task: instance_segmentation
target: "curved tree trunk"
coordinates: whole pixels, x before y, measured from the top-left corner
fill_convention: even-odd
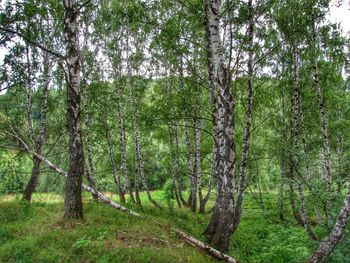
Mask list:
[[[342,207],[332,231],[326,239],[322,242],[318,248],[307,262],[310,263],[320,263],[324,261],[330,254],[334,249],[341,239],[344,233],[350,214],[350,185],[347,193]]]

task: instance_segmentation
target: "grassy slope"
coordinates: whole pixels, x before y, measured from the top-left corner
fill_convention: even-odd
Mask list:
[[[159,211],[147,206],[142,211],[135,209],[147,215],[146,219],[140,219],[134,218],[102,204],[95,204],[89,200],[89,196],[85,195],[85,220],[81,222],[62,222],[63,201],[60,196],[46,195],[36,195],[34,201],[31,205],[23,203],[13,197],[0,197],[0,262],[216,262],[212,259],[178,239],[170,229],[174,227],[183,230],[199,239],[206,240],[202,234],[210,216],[194,214],[186,209],[166,209]],[[244,263],[262,263],[303,262],[311,252],[315,244],[309,241],[303,229],[292,224],[280,224],[274,211],[276,206],[276,196],[272,194],[264,196],[266,209],[263,213],[251,196],[247,194],[243,219],[239,228],[233,237],[230,254]],[[167,202],[162,191],[154,192],[154,197],[165,206]],[[160,226],[157,222],[167,226]]]

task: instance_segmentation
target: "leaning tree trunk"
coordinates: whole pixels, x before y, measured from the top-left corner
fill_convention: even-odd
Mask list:
[[[79,14],[78,6],[75,0],[63,0],[64,12],[64,33],[67,46],[66,65],[67,63],[67,86],[68,92],[67,113],[67,117],[69,140],[69,165],[65,189],[64,219],[79,218],[83,218],[83,208],[81,186],[85,168],[84,167],[84,155],[80,117],[80,70],[81,64],[79,50],[78,25],[77,19]]]
[[[350,211],[350,185],[347,193],[342,207],[340,212],[338,216],[334,227],[332,231],[326,239],[320,244],[319,248],[318,248],[307,262],[310,263],[320,263],[324,261],[330,254],[334,249],[341,239],[344,233],[347,223],[349,219]]]
[[[44,61],[45,61],[44,66],[44,83],[42,99],[41,104],[41,118],[40,123],[39,134],[38,138],[35,142],[35,149],[38,154],[41,154],[41,152],[46,140],[47,128],[46,130],[47,114],[47,108],[49,89],[50,78],[49,73],[49,67],[48,54],[45,54]],[[30,202],[37,185],[40,173],[40,168],[41,160],[33,156],[33,160],[34,164],[32,169],[31,176],[25,189],[23,193],[23,199]],[[29,119],[28,122],[32,122]]]
[[[56,172],[67,179],[68,179],[68,173],[67,173],[59,167],[55,165],[46,158],[39,154],[34,151],[31,150],[28,145],[11,127],[11,131],[10,135],[20,142],[26,152],[33,156],[34,156],[39,159],[44,163],[48,166],[47,167]],[[98,196],[99,200],[111,206],[112,207],[121,211],[129,213],[131,215],[139,217],[140,215],[132,211],[127,208],[120,205],[116,203],[102,193],[84,184],[80,184],[81,189],[85,190],[93,194]]]
[[[218,86],[218,106],[217,110],[218,118],[218,163],[218,174],[221,180],[221,186],[216,204],[206,232],[213,246],[222,251],[227,251],[229,246],[231,236],[233,232],[233,226],[232,221],[234,217],[234,202],[233,193],[235,188],[233,183],[235,171],[236,160],[234,139],[234,120],[233,115],[234,101],[230,91],[229,81],[231,77],[228,70],[224,64],[223,55],[223,49],[220,37],[220,15],[221,1],[214,0],[209,3],[208,0],[205,0],[205,11],[210,13],[209,19],[210,27],[210,39],[213,51],[216,82]]]

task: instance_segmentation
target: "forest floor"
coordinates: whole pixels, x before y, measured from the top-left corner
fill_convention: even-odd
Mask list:
[[[216,262],[211,257],[185,243],[175,236],[173,229],[179,229],[201,240],[205,241],[204,231],[210,215],[202,215],[193,213],[186,209],[179,209],[169,204],[163,191],[155,191],[152,196],[163,205],[164,209],[160,211],[150,206],[146,200],[146,196],[142,195],[144,206],[142,210],[138,208],[132,208],[143,214],[145,218],[135,218],[112,208],[102,203],[93,203],[89,195],[84,194],[84,205],[85,219],[81,221],[74,221],[66,222],[62,221],[63,201],[62,196],[51,194],[35,194],[32,204],[21,202],[19,196],[0,196],[0,262],[109,262]],[[244,205],[243,218],[239,228],[233,236],[229,254],[242,263],[272,263],[303,262],[318,244],[309,240],[303,228],[296,225],[291,219],[287,222],[279,222],[277,212],[277,194],[263,194],[264,210],[251,194],[247,193]],[[316,227],[316,233],[322,236],[324,232],[321,227]],[[336,259],[328,262],[337,262]]]

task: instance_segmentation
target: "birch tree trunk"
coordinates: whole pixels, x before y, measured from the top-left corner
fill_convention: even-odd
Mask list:
[[[281,106],[282,110],[281,121],[281,141],[280,160],[281,180],[280,184],[279,203],[279,216],[281,221],[285,221],[284,213],[285,209],[284,206],[284,193],[285,189],[286,171],[287,164],[286,163],[286,152],[287,138],[285,110],[285,96],[284,87],[281,87]]]
[[[215,159],[216,156],[214,154],[214,146],[212,151],[213,155],[210,161],[210,175],[208,185],[208,189],[207,193],[205,197],[200,199],[200,205],[199,212],[204,214],[205,213],[205,209],[207,202],[208,202],[211,195],[213,183],[213,179],[214,179],[216,173],[215,164],[216,160]]]
[[[91,188],[96,189],[95,176],[95,170],[93,162],[92,147],[91,135],[90,124],[90,118],[88,106],[89,102],[89,95],[88,93],[86,80],[84,80],[83,83],[82,87],[83,91],[83,99],[85,122],[85,129],[86,129],[85,133],[87,146],[88,162],[88,168],[90,169],[86,169],[86,177]],[[96,195],[93,195],[93,199],[96,201],[98,199]],[[83,76],[86,77],[86,76],[84,71]]]
[[[186,206],[187,204],[183,196],[182,191],[183,184],[182,183],[182,178],[180,162],[179,142],[179,127],[175,126],[174,128],[175,136],[174,134],[175,139],[176,161],[176,176],[178,188],[178,193],[180,201],[182,205],[182,206]]]
[[[23,147],[26,152],[33,156],[34,156],[39,159],[43,162],[52,170],[56,172],[60,175],[66,178],[67,181],[68,177],[68,173],[67,173],[59,167],[55,165],[46,158],[31,150],[26,142],[12,129],[11,128],[12,131],[11,136],[12,136],[18,140]],[[81,189],[85,190],[93,194],[98,196],[98,199],[114,208],[119,210],[130,214],[131,215],[139,217],[140,215],[132,211],[127,208],[120,205],[109,198],[102,193],[84,184],[80,184]]]
[[[135,182],[134,187],[135,185],[135,192],[136,202],[139,206],[143,206],[142,205],[139,193],[139,178],[142,172],[144,175],[143,166],[143,164],[141,164],[142,160],[141,152],[141,148],[139,134],[138,126],[136,120],[137,111],[136,108],[135,102],[133,99],[133,105],[134,109],[133,114],[133,122],[134,134],[135,154],[135,171]],[[142,171],[141,170],[142,167]]]
[[[142,148],[140,140],[139,129],[137,124],[136,117],[138,114],[133,115],[135,116],[133,121],[134,129],[134,136],[136,152],[136,171],[139,175],[142,181],[142,184],[146,192],[148,199],[152,205],[156,207],[157,208],[161,208],[159,204],[152,198],[147,181],[144,170],[144,162],[142,156]]]
[[[254,26],[255,28],[253,12],[252,0],[248,0],[249,15],[248,38],[248,45],[249,47],[247,69],[248,67],[247,98],[245,120],[244,134],[243,135],[242,157],[240,165],[240,170],[239,177],[240,175],[238,192],[237,199],[235,206],[235,210],[233,230],[234,231],[236,230],[240,222],[242,210],[243,196],[246,186],[246,174],[249,154],[250,142],[250,131],[252,119],[253,103],[253,73],[254,75],[253,61],[254,49],[253,51],[254,39]]]
[[[26,49],[27,67],[27,81],[26,94],[26,108],[27,122],[29,130],[29,134],[30,138],[32,144],[35,145],[35,133],[33,124],[32,113],[32,99],[33,101],[32,94],[32,80],[33,74],[31,69],[30,50],[30,49],[27,45]]]
[[[293,47],[294,67],[293,102],[292,122],[293,136],[291,139],[292,147],[292,161],[294,166],[294,170],[297,176],[297,188],[299,196],[300,201],[301,221],[302,225],[305,229],[310,239],[317,240],[316,236],[312,230],[308,220],[302,183],[302,179],[300,163],[300,158],[299,154],[300,150],[299,145],[300,123],[300,105],[300,76],[299,53],[298,46],[294,45]]]
[[[177,186],[176,173],[176,156],[174,144],[174,131],[172,125],[173,124],[168,124],[169,140],[170,149],[171,163],[171,173],[173,185],[173,192],[175,196],[178,207],[182,207],[181,201],[179,197]]]
[[[218,125],[217,120],[218,122],[217,99],[217,89],[215,83],[214,68],[212,47],[210,38],[211,34],[210,30],[209,11],[209,5],[207,1],[204,1],[204,22],[205,30],[206,58],[208,74],[208,79],[210,95],[210,99],[211,113],[213,129],[213,146],[212,151],[213,155],[210,168],[211,168],[209,190],[205,199],[207,203],[210,196],[212,187],[213,180],[217,181],[216,182],[216,193],[218,197],[219,195],[221,186],[220,179],[217,172],[219,158],[218,160],[218,140],[217,142],[218,134]]]
[[[67,112],[67,118],[69,138],[69,165],[65,187],[64,218],[67,219],[83,217],[83,208],[81,188],[84,171],[84,154],[82,138],[82,132],[80,120],[80,77],[81,65],[79,49],[78,26],[77,17],[78,19],[78,6],[75,0],[63,0],[64,12],[64,32],[67,48],[66,62],[67,66],[67,87],[68,91]]]
[[[213,51],[215,76],[218,87],[218,159],[218,173],[221,180],[220,192],[209,224],[206,232],[213,246],[224,252],[228,250],[231,236],[233,232],[234,204],[233,192],[235,188],[233,182],[235,171],[236,160],[234,138],[234,123],[233,114],[234,102],[230,90],[229,81],[230,75],[224,64],[223,55],[223,50],[220,37],[220,16],[221,0],[215,0],[211,1],[205,0],[205,10],[210,12],[210,39]]]
[[[292,90],[291,113],[291,117],[290,140],[290,151],[289,170],[290,168],[289,179],[290,202],[294,218],[299,225],[304,226],[303,221],[297,210],[294,189],[295,185],[295,181],[294,172],[296,172],[297,165],[296,161],[296,146],[298,142],[297,138],[299,117],[299,88],[298,84],[299,72],[296,55],[296,48],[297,47],[293,46],[293,59],[294,63],[293,68],[293,86]]]
[[[310,191],[312,190],[311,173],[309,163],[309,159],[307,145],[307,138],[305,126],[304,117],[304,112],[301,99],[301,95],[299,101],[300,105],[300,127],[302,135],[302,143],[304,155],[303,157],[305,165],[306,173],[306,178],[307,186]]]
[[[39,154],[41,154],[44,145],[46,140],[47,128],[46,130],[47,114],[47,107],[49,90],[50,76],[49,77],[50,64],[48,60],[48,54],[44,54],[44,75],[43,92],[41,102],[41,116],[38,139],[35,142],[35,151]],[[33,160],[34,164],[32,169],[31,176],[27,184],[23,193],[23,199],[30,202],[37,185],[40,173],[40,168],[41,160],[33,156]],[[27,121],[31,123],[31,118]]]
[[[320,263],[325,261],[325,260],[330,254],[332,252],[343,236],[346,228],[347,223],[349,219],[350,211],[350,184],[348,190],[348,191],[345,197],[343,205],[338,215],[336,222],[332,231],[326,239],[322,242],[318,248],[307,262],[310,263]]]
[[[121,180],[117,170],[117,166],[115,162],[114,155],[112,139],[110,128],[107,121],[107,116],[105,116],[105,126],[108,149],[108,152],[110,164],[112,168],[113,177],[116,185],[117,187],[117,192],[119,196],[121,204],[125,204],[125,192],[122,186]]]
[[[202,179],[201,158],[201,148],[200,150],[201,142],[201,123],[200,118],[198,112],[198,107],[197,107],[195,115],[194,126],[195,137],[194,135],[195,146],[194,151],[195,149],[194,158],[194,177],[196,178],[198,189],[198,195],[200,207],[199,211],[200,213],[204,213],[205,207],[203,207],[203,203],[202,184]],[[195,208],[191,207],[192,211],[196,212],[195,211]],[[198,101],[197,104],[198,105]]]
[[[190,193],[187,202],[185,200],[182,193],[183,184],[180,166],[179,149],[178,136],[176,136],[177,163],[177,167],[178,167],[177,171],[178,177],[179,193],[179,197],[182,204],[182,205],[186,207],[191,206],[193,199],[192,201],[193,195],[192,197],[194,179],[193,178],[193,165],[191,139],[190,135],[189,128],[188,109],[186,112],[187,115],[184,120],[185,132],[185,144],[187,148],[187,167],[188,175],[190,183]],[[179,79],[179,85],[181,90],[183,90],[185,86],[184,81],[183,57],[181,55],[180,58],[180,65],[178,69]]]
[[[123,106],[119,101],[117,105],[118,109],[119,127],[119,136],[121,151],[121,166],[123,174],[124,180],[124,185],[123,192],[128,191],[129,193],[130,199],[132,203],[135,203],[135,199],[133,193],[129,177],[127,163],[127,157],[126,146],[127,142],[126,138],[125,121]]]
[[[328,124],[325,111],[324,99],[322,89],[320,83],[318,70],[317,53],[316,42],[317,44],[317,35],[315,27],[315,22],[313,17],[312,26],[312,68],[315,87],[318,103],[319,113],[321,128],[323,147],[322,149],[323,153],[323,166],[324,176],[326,180],[327,184],[327,191],[328,195],[327,206],[327,210],[329,210],[332,204],[332,183],[331,168],[330,153],[330,149],[328,129]]]
[[[185,122],[185,141],[187,148],[187,158],[188,170],[188,174],[190,182],[190,193],[188,198],[187,205],[192,208],[197,203],[195,191],[195,181],[194,177],[193,158],[193,153],[189,128],[189,121],[186,117]]]

